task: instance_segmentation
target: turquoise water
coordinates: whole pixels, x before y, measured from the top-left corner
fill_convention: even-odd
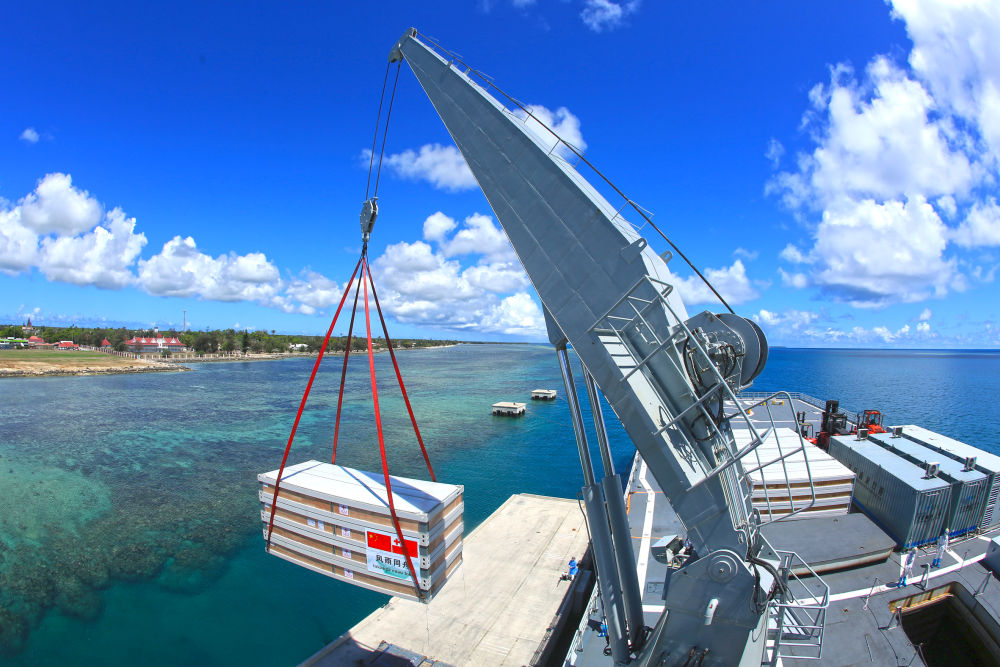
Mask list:
[[[256,473],[277,467],[312,361],[304,359],[272,362],[195,365],[189,373],[0,380],[4,404],[0,428],[0,663],[14,665],[230,665],[296,664],[386,601],[386,597],[321,577],[263,553],[259,528]],[[582,481],[554,354],[546,346],[465,345],[452,348],[401,352],[398,357],[439,480],[466,485],[466,524],[469,531],[515,491],[574,497]],[[895,422],[915,422],[997,452],[994,399],[1000,392],[1000,354],[993,352],[905,352],[778,349],[755,388],[798,390],[860,408],[880,408]],[[372,421],[365,358],[354,358],[337,462],[377,470],[378,453]],[[340,358],[324,363],[289,461],[329,457]],[[426,473],[385,355],[377,363],[391,469],[395,474],[421,476]],[[525,419],[490,417],[489,405],[498,400],[522,400],[536,387],[558,388],[561,397],[554,403],[529,402]],[[608,415],[616,466],[625,467],[633,452],[619,425]]]

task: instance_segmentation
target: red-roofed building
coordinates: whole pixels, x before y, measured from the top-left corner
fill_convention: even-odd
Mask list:
[[[45,340],[38,336],[33,335],[28,338],[28,347],[34,347],[38,345],[45,345]]]
[[[73,341],[58,341],[60,342],[56,345],[56,349],[63,350],[79,350],[79,345],[74,343]]]
[[[133,351],[139,353],[157,353],[165,351],[176,352],[186,352],[188,348],[176,337],[171,337],[167,338],[160,336],[155,337],[134,337],[124,342]]]
[[[101,349],[109,349],[113,346],[112,345],[108,340],[107,338],[104,338],[101,343],[100,346]]]

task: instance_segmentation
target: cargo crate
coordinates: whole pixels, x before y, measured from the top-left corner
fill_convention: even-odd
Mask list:
[[[334,578],[384,593],[413,600],[418,599],[391,517],[382,473],[365,471],[316,461],[309,461],[285,468],[279,489],[270,549],[273,555]],[[393,500],[401,530],[415,570],[423,601],[429,601],[462,562],[463,509],[463,486],[391,476]],[[258,475],[263,533],[266,540],[277,470]]]
[[[924,469],[868,440],[860,440],[854,435],[830,437],[829,453],[855,473],[854,504],[871,518],[903,549],[935,542],[941,533],[950,508],[951,484],[937,477],[929,477]]]

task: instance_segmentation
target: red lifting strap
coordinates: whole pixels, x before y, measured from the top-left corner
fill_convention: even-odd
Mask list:
[[[404,558],[413,580],[416,596],[419,598],[423,597],[419,586],[419,582],[396,514],[388,469],[379,405],[372,342],[369,310],[368,291],[368,284],[364,277],[368,270],[367,261],[362,257],[363,265],[361,279],[364,286],[365,306],[365,316],[367,339],[367,346],[374,411],[380,451],[384,481],[391,516],[395,530],[403,552]]]
[[[266,550],[270,549],[277,500],[280,482],[296,432],[314,380],[340,313],[355,278],[364,260],[363,256],[358,262],[344,292],[319,352],[297,412],[275,482],[267,533]]]

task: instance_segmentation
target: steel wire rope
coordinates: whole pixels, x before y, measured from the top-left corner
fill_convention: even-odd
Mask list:
[[[522,111],[544,128],[571,151],[577,158],[583,162],[609,186],[658,233],[698,276],[719,300],[729,312],[735,314],[732,308],[711,283],[694,264],[646,214],[642,208],[626,195],[606,176],[602,172],[571,144],[565,140],[536,116],[521,102],[498,87],[488,76],[464,62],[459,55],[445,48],[438,42],[428,36],[416,33],[449,56],[456,62],[467,68],[467,75],[470,71],[478,76],[490,87],[514,104]]]
[[[378,137],[379,132],[381,125],[381,111],[384,100],[384,96],[389,70],[392,63],[387,63],[379,105],[374,135],[373,136],[372,148],[370,152],[370,160],[365,198],[367,201],[371,183],[371,174],[374,161],[374,152]]]
[[[389,123],[393,106],[401,65],[401,61],[398,61],[396,74],[392,91],[385,125],[383,133],[378,165],[376,171],[376,178],[374,191],[371,195],[377,198],[380,175],[387,135]]]

